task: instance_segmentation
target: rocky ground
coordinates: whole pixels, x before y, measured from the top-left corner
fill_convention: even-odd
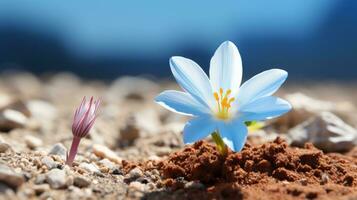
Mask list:
[[[230,152],[225,158],[219,155],[209,139],[184,147],[180,134],[187,118],[169,112],[154,103],[153,98],[161,91],[168,88],[174,89],[178,86],[173,82],[163,80],[159,82],[149,78],[137,77],[122,77],[112,82],[86,81],[67,73],[62,73],[39,78],[27,73],[21,74],[4,74],[0,76],[0,199],[247,199],[357,199],[357,130],[357,121],[356,110],[357,100],[356,83],[316,82],[290,82],[277,94],[291,102],[294,108],[290,113],[278,119],[267,122],[262,130],[250,131],[248,141],[242,152],[238,153]],[[74,111],[84,96],[102,97],[103,102],[100,114],[89,136],[81,141],[79,152],[72,167],[65,166],[64,160],[72,139],[71,126]]]

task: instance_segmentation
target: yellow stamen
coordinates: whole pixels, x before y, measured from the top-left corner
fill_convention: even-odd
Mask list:
[[[218,111],[216,114],[217,117],[221,119],[228,119],[229,117],[229,110],[231,107],[231,103],[236,99],[233,97],[231,98],[229,97],[232,91],[229,88],[224,94],[224,92],[223,88],[220,88],[219,91],[219,96],[217,92],[214,92],[214,97],[217,102],[218,107]]]
[[[216,93],[215,91],[214,96],[217,102],[218,100],[219,102],[219,97],[217,91]]]

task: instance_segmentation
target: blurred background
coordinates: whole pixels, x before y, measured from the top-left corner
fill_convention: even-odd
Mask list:
[[[23,70],[39,74],[69,71],[86,78],[94,78],[111,80],[123,75],[132,75],[147,74],[156,77],[171,77],[168,61],[171,56],[180,55],[193,59],[208,71],[209,61],[216,48],[225,40],[231,40],[238,46],[243,60],[245,80],[252,75],[269,68],[278,67],[289,71],[291,79],[336,80],[354,80],[357,76],[357,11],[357,1],[351,0],[340,1],[332,0],[276,0],[267,2],[255,0],[245,1],[198,1],[183,0],[174,2],[161,0],[153,1],[121,1],[113,0],[101,1],[81,0],[66,2],[57,0],[49,1],[35,1],[1,0],[0,5],[0,71]]]

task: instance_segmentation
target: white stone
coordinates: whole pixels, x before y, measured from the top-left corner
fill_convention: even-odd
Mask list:
[[[293,145],[302,146],[307,142],[311,142],[317,147],[325,151],[330,152],[334,152],[347,151],[353,148],[357,143],[357,130],[352,127],[333,114],[329,112],[323,112],[317,116],[309,119],[301,124],[290,130],[288,137],[290,138]]]
[[[302,93],[292,93],[294,94],[289,94],[284,97],[292,106],[292,110],[286,114],[280,117],[272,120],[277,124],[279,128],[285,131],[290,128],[299,124],[307,119],[316,115],[322,112],[326,111],[335,113],[347,119],[350,118],[347,113],[351,112],[351,111],[355,110],[355,106],[349,102],[334,102],[319,100],[308,96]]]
[[[101,158],[106,158],[113,162],[118,163],[116,164],[121,164],[122,160],[123,159],[116,155],[116,153],[111,150],[107,147],[102,145],[96,144],[94,145],[93,146],[93,153],[97,156]]]
[[[58,166],[57,164],[51,157],[47,156],[43,158],[42,157],[41,161],[47,168],[51,170],[52,169],[57,167]]]
[[[111,170],[116,168],[116,167],[115,163],[114,163],[106,158],[101,160],[98,162],[109,169],[111,169]]]
[[[80,164],[79,167],[89,172],[94,173],[100,173],[100,171],[97,166],[91,163],[84,163],[84,162]]]
[[[25,142],[28,148],[29,147],[30,149],[34,149],[43,145],[43,144],[42,140],[36,137],[30,135],[26,135],[24,139],[25,139]]]
[[[129,184],[129,188],[143,192],[144,190],[145,192],[145,184],[143,184],[137,181],[134,181]]]
[[[21,112],[16,110],[10,109],[4,109],[0,115],[0,127],[3,129],[8,129],[10,130],[16,128],[21,128],[25,127],[26,123],[28,122],[28,118]]]
[[[65,171],[56,168],[51,170],[46,174],[46,182],[50,184],[51,188],[56,189],[65,188],[66,186],[66,175]]]
[[[30,111],[32,115],[35,119],[40,120],[42,123],[44,120],[47,121],[52,120],[56,118],[57,116],[57,109],[51,104],[47,102],[40,100],[31,100],[26,103],[27,107]]]

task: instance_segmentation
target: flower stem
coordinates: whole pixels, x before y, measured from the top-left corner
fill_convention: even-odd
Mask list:
[[[72,164],[74,160],[77,153],[78,148],[81,138],[79,137],[74,136],[69,154],[67,155],[66,164],[70,166],[72,166]]]
[[[223,141],[218,131],[216,131],[211,134],[212,138],[216,144],[217,146],[218,151],[222,154],[220,155],[224,155],[224,156],[226,155],[228,150],[227,147]]]

